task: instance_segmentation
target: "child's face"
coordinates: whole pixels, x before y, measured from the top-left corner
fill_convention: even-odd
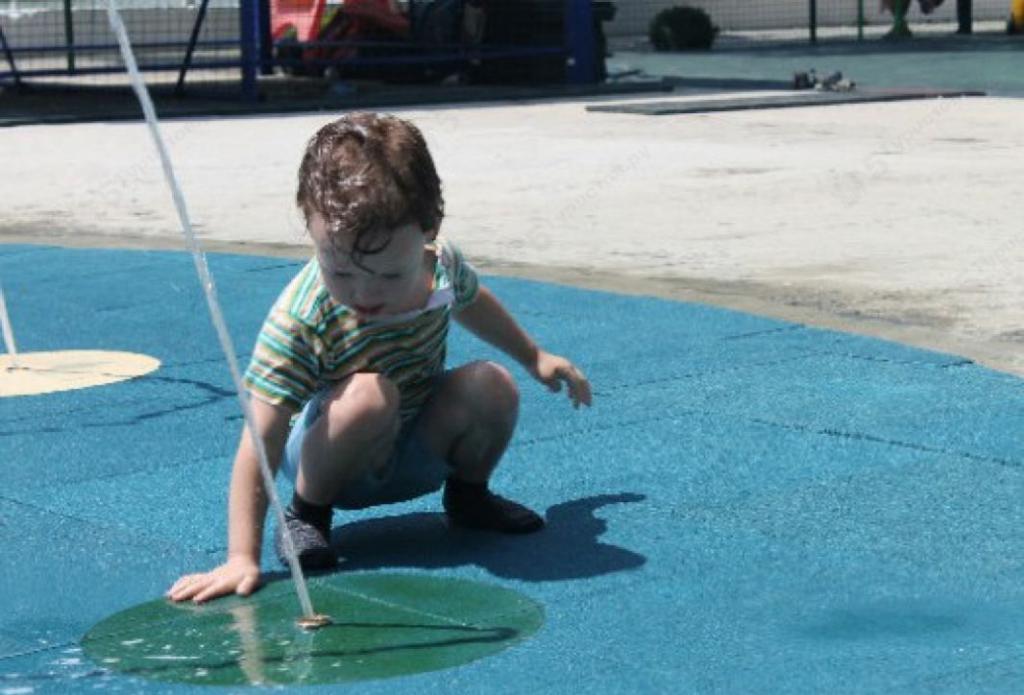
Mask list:
[[[426,303],[432,288],[434,259],[425,248],[426,236],[417,224],[409,224],[394,230],[390,242],[381,252],[360,257],[358,266],[349,255],[334,246],[328,236],[326,223],[319,214],[313,213],[309,219],[309,230],[315,246],[322,279],[333,300],[350,307],[363,319],[402,313],[420,308]]]

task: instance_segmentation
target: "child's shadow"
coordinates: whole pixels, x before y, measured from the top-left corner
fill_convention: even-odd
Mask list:
[[[554,505],[547,512],[547,527],[542,531],[531,535],[515,536],[476,532],[447,527],[443,514],[422,512],[360,521],[337,528],[333,535],[333,544],[343,559],[342,570],[357,570],[401,567],[436,568],[476,565],[499,577],[531,581],[555,581],[590,577],[636,568],[647,562],[645,557],[624,548],[599,542],[598,538],[607,528],[606,522],[595,515],[596,510],[608,505],[638,502],[646,498],[635,492],[594,496]]]

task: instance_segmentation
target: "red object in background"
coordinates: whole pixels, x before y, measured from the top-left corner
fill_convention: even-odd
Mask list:
[[[319,33],[321,20],[326,6],[326,0],[271,0],[270,4],[271,26],[271,35],[274,40],[280,39],[289,29],[294,28],[298,41],[311,41],[316,39]]]
[[[400,36],[408,36],[410,29],[409,21],[390,0],[345,0],[340,10],[356,20],[362,20],[371,25],[374,30],[382,30]]]
[[[411,29],[408,17],[401,13],[393,0],[345,0],[328,23],[316,37],[317,40],[329,43],[351,41],[382,41],[408,39]],[[328,45],[308,48],[301,53],[304,62],[321,65],[338,62],[357,57],[360,48],[355,45]]]
[[[277,50],[277,57],[290,74],[322,76],[327,68],[353,60],[365,54],[370,58],[388,53],[387,44],[409,41],[412,28],[410,18],[404,13],[396,0],[344,0],[328,12],[325,0],[271,0],[270,9],[271,34]]]

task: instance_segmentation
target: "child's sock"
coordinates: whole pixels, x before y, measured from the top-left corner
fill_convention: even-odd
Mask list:
[[[443,506],[450,520],[456,525],[468,528],[496,531],[506,533],[532,533],[544,527],[544,519],[524,506],[501,497],[489,491],[486,483],[470,483],[450,476],[446,482],[443,498]]]
[[[454,477],[450,477],[446,479],[445,492],[453,496],[464,497],[476,497],[488,494],[488,483],[473,483]]]
[[[296,490],[293,494],[291,502],[288,509],[294,517],[302,520],[312,525],[323,532],[329,532],[331,525],[333,510],[332,505],[319,505],[306,501]]]
[[[331,546],[330,532],[333,509],[330,505],[316,505],[305,500],[296,492],[285,511],[286,527],[291,538],[291,543],[301,567],[306,570],[317,570],[330,569],[336,565],[337,557]],[[279,525],[275,531],[275,548],[281,563],[287,565],[289,561],[284,536],[284,529]]]

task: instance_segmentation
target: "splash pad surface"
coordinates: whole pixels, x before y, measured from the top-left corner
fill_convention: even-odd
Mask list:
[[[332,624],[310,632],[296,626],[296,601],[286,581],[277,582],[248,598],[233,597],[200,606],[157,600],[117,613],[96,626],[81,640],[85,654],[102,668],[148,679],[202,685],[304,685],[338,683],[387,678],[454,667],[494,654],[532,635],[543,623],[543,609],[525,596],[501,587],[468,581],[425,576],[374,573],[320,577],[310,583],[311,597],[318,609],[329,614]]]
[[[124,352],[89,350],[61,350],[59,351],[20,353],[15,357],[10,355],[0,355],[0,398],[7,397],[45,394],[107,385],[142,376],[159,369],[160,361],[147,356]]]
[[[484,279],[545,347],[576,360],[595,383],[595,408],[579,413],[457,327],[451,332],[449,364],[492,358],[508,365],[521,385],[521,420],[494,487],[546,514],[546,531],[519,539],[456,531],[444,525],[437,495],[400,505],[335,515],[334,545],[345,560],[337,573],[312,582],[395,573],[493,585],[528,597],[545,608],[543,629],[501,651],[440,670],[358,682],[359,693],[398,695],[460,692],[574,694],[578,693],[983,692],[1024,692],[1024,652],[1019,639],[1023,600],[1024,461],[1018,437],[1024,423],[1023,381],[978,366],[960,357],[709,307],[500,278]],[[235,394],[186,253],[84,250],[3,245],[0,268],[20,346],[46,352],[72,344],[154,356],[163,366],[151,374],[99,388],[0,399],[0,555],[3,610],[0,614],[0,690],[26,695],[96,693],[194,693],[195,685],[138,677],[112,667],[94,648],[97,625],[158,599],[180,574],[212,568],[225,553],[225,498],[240,422]],[[210,261],[242,362],[269,306],[303,261],[213,254]],[[250,601],[256,607],[280,593],[282,610],[299,617],[289,585],[275,580]],[[274,692],[329,693],[338,686],[279,684]],[[263,570],[281,579],[267,530]],[[242,684],[231,692],[260,692]]]

